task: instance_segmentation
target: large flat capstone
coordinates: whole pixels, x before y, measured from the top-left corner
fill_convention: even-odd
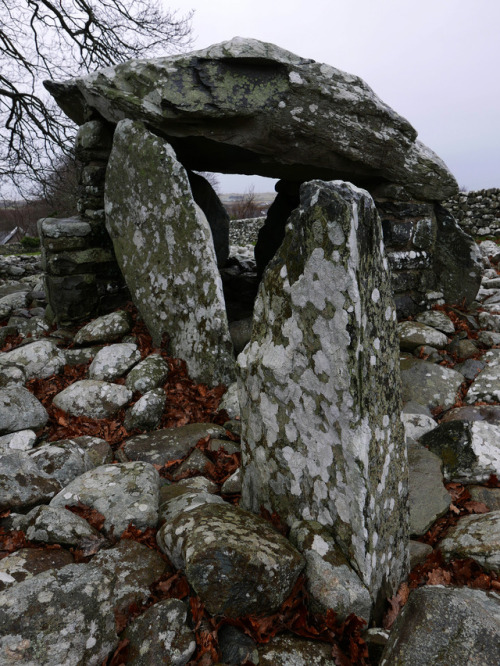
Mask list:
[[[441,160],[418,140],[415,129],[380,99],[362,79],[327,65],[303,58],[270,43],[237,37],[200,51],[161,58],[130,61],[61,83],[46,81],[45,85],[61,107],[75,122],[82,124],[91,109],[115,125],[125,117],[140,120],[169,140],[184,165],[196,170],[254,174],[299,181],[321,178],[326,180],[343,177],[359,185],[393,182],[404,185],[408,192],[419,199],[442,200],[458,191],[455,180]]]
[[[252,339],[238,358],[241,367],[240,402],[242,408],[243,506],[258,513],[262,504],[291,525],[295,519],[313,520],[330,527],[345,555],[374,598],[392,593],[406,573],[408,516],[407,497],[407,464],[401,413],[395,308],[391,293],[380,222],[370,195],[348,183],[313,181],[301,186],[300,206],[290,217],[284,242],[266,269],[256,301]]]
[[[107,172],[105,195],[106,225],[112,239],[117,259],[134,301],[144,320],[156,345],[160,344],[164,335],[168,336],[171,355],[185,359],[192,379],[212,386],[233,381],[235,370],[221,281],[209,224],[204,214],[194,201],[186,172],[169,144],[145,129],[141,123],[124,120],[117,125]]]

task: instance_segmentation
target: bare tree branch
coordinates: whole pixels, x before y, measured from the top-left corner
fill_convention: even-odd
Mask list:
[[[40,182],[51,166],[60,165],[61,155],[70,153],[75,129],[71,122],[58,110],[41,85],[43,79],[59,80],[135,58],[171,53],[190,44],[192,13],[179,17],[175,11],[165,11],[157,0],[0,0],[0,186],[15,187],[22,192],[28,190],[31,182]]]

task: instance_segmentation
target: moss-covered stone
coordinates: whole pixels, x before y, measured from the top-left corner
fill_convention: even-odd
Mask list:
[[[313,181],[301,187],[301,205],[291,217],[283,244],[266,269],[256,302],[252,340],[238,358],[241,367],[240,402],[242,410],[243,506],[257,512],[263,504],[269,511],[276,511],[289,525],[296,519],[315,520],[330,528],[345,555],[375,599],[396,589],[407,568],[406,544],[408,525],[406,452],[402,427],[395,311],[379,219],[370,195],[346,183]]]

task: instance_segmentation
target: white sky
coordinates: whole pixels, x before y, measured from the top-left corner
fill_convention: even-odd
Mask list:
[[[445,161],[460,185],[472,190],[500,186],[500,0],[162,0],[170,9],[195,10],[193,21],[194,50],[237,36],[251,37],[274,43],[301,56],[317,60],[362,77],[382,100],[411,122],[422,140]],[[220,178],[222,191],[244,191],[249,185],[248,178],[241,176],[225,176]],[[272,191],[272,181],[253,179],[256,191]]]

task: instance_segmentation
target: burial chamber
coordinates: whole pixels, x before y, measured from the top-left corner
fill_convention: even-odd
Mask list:
[[[367,190],[374,199],[381,219],[392,275],[393,290],[399,315],[406,316],[443,299],[449,302],[472,302],[479,287],[480,267],[477,247],[439,203],[457,192],[457,182],[437,155],[418,141],[416,129],[388,106],[358,77],[257,40],[237,38],[202,50],[163,58],[135,60],[63,82],[45,81],[45,85],[63,111],[80,126],[75,149],[82,163],[79,206],[80,218],[74,226],[58,230],[59,238],[44,242],[49,299],[59,323],[72,323],[104,310],[118,300],[124,284],[105,225],[104,192],[107,165],[117,123],[124,119],[136,120],[172,146],[178,160],[188,171],[195,199],[208,216],[214,238],[219,268],[223,265],[228,253],[228,221],[215,194],[199,182],[194,187],[192,170],[263,175],[279,178],[277,198],[259,238],[256,254],[260,273],[281,244],[288,217],[297,205],[300,184],[315,179],[348,181]],[[154,187],[162,187],[160,172]]]
[[[164,58],[126,62],[83,77],[45,85],[60,106],[79,126],[75,150],[83,165],[78,218],[40,221],[48,299],[59,324],[70,325],[115,306],[131,294],[157,345],[167,338],[170,352],[185,359],[192,377],[207,384],[230,383],[238,376],[242,423],[243,482],[242,505],[256,512],[261,504],[280,513],[291,526],[296,519],[327,527],[375,608],[396,590],[407,571],[407,469],[400,406],[396,311],[402,317],[440,302],[472,302],[480,285],[481,265],[477,247],[441,203],[457,191],[456,182],[442,161],[417,139],[417,132],[357,77],[256,40],[236,38],[200,51]],[[211,186],[193,171],[256,174],[278,178],[277,195],[259,236],[255,257],[261,280],[250,342],[234,365],[219,271],[228,260],[228,218]]]

